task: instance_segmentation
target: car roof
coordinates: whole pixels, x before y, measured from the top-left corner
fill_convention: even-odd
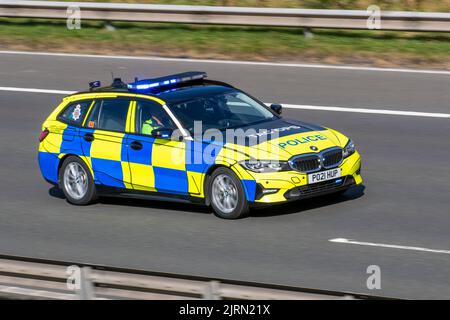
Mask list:
[[[176,86],[169,89],[151,90],[146,90],[141,92],[131,91],[125,88],[115,88],[111,86],[95,88],[95,90],[78,92],[66,97],[71,97],[86,94],[105,94],[112,93],[120,95],[121,94],[135,94],[158,98],[168,104],[172,104],[195,99],[199,97],[204,97],[228,92],[237,91],[234,87],[226,83],[212,80],[202,80],[204,81],[193,82]]]
[[[200,84],[198,85],[179,87],[174,89],[161,92],[153,95],[159,98],[170,104],[178,103],[184,101],[192,100],[199,97],[204,97],[229,92],[237,90],[231,87],[218,85],[204,84]]]

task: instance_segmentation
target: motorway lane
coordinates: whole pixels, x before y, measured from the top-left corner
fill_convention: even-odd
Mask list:
[[[267,102],[274,102],[309,105],[337,106],[417,111],[450,113],[450,74],[430,74],[326,69],[223,64],[174,61],[133,60],[78,57],[16,55],[0,53],[0,86],[68,90],[87,90],[89,81],[99,80],[108,85],[111,81],[111,72],[116,76],[121,77],[126,81],[132,81],[133,77],[146,78],[191,70],[207,71],[210,78],[229,82]]]
[[[105,199],[89,207],[77,207],[66,204],[59,193],[42,180],[36,164],[37,137],[41,122],[59,101],[60,96],[48,94],[0,92],[0,145],[2,149],[0,172],[3,187],[0,196],[0,253],[97,263],[143,269],[326,289],[351,291],[408,298],[450,298],[450,255],[329,243],[329,239],[341,237],[363,241],[425,247],[436,249],[450,249],[449,223],[450,189],[449,147],[450,121],[446,119],[292,110],[285,110],[285,116],[315,122],[338,129],[354,138],[364,158],[363,172],[366,188],[353,190],[345,196],[304,201],[269,209],[255,210],[249,218],[237,221],[226,221],[216,218],[205,208],[192,205],[118,199]],[[267,100],[303,104],[340,105],[331,100],[333,96],[345,106],[355,106],[367,94],[367,100],[382,102],[369,105],[409,110],[433,112],[449,112],[448,99],[449,76],[360,72],[320,70],[286,69],[253,67],[240,70],[246,74],[237,80],[250,92]],[[94,63],[89,59],[66,59],[51,65],[41,57],[22,57],[4,59],[0,54],[0,86],[16,86],[70,90],[84,87],[86,73],[90,80],[128,63],[124,61]],[[380,265],[382,273],[382,291],[366,290],[366,267],[372,264]],[[232,77],[231,66],[199,65],[219,78],[221,67],[228,80]],[[398,87],[410,91],[410,97],[382,94],[393,77],[398,84],[391,83],[390,93]],[[175,64],[158,62],[158,74],[181,71]],[[378,77],[385,78],[383,88],[372,91],[363,85]],[[266,77],[287,79],[268,85],[262,72],[270,72]],[[307,89],[303,89],[305,72],[310,73]],[[430,109],[423,110],[424,96],[428,96]],[[428,83],[434,96],[422,89]],[[280,101],[283,92],[290,94]],[[134,60],[128,64],[136,69]],[[65,72],[71,76],[60,76]]]

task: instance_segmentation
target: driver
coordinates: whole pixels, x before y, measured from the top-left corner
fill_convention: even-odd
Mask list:
[[[141,133],[151,135],[152,131],[155,129],[156,129],[160,128],[164,126],[163,124],[156,116],[152,115],[149,119],[143,122],[142,127]]]

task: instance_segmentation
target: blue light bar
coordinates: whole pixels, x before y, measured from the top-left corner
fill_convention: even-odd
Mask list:
[[[207,75],[205,72],[193,71],[189,71],[191,72],[186,72],[152,79],[148,79],[136,81],[127,85],[128,89],[131,90],[141,91],[150,90],[156,88],[169,86],[173,86],[177,84],[190,82],[203,79],[207,77]]]

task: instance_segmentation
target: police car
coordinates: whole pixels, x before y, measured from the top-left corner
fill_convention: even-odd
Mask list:
[[[255,98],[229,84],[207,79],[206,73],[193,71],[158,78],[139,80],[127,84],[115,78],[111,86],[101,87],[99,81],[91,82],[89,91],[68,95],[43,123],[39,139],[38,160],[43,177],[49,182],[61,188],[69,202],[76,205],[86,205],[93,202],[100,195],[111,195],[192,202],[210,205],[217,216],[232,219],[244,217],[252,206],[274,204],[331,193],[345,192],[350,186],[362,184],[360,157],[352,140],[337,131],[317,125],[281,118],[282,105],[273,104],[269,107]]]

